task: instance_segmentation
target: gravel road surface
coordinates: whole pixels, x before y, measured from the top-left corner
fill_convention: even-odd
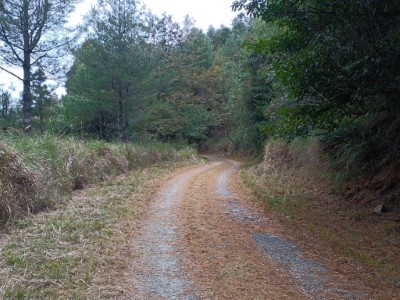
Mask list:
[[[131,269],[132,299],[329,299],[370,299],[367,289],[363,289],[343,276],[332,271],[318,259],[312,259],[287,236],[279,223],[271,217],[266,217],[262,207],[254,202],[254,198],[240,181],[238,174],[240,163],[226,159],[210,157],[210,162],[181,171],[173,176],[152,198],[147,212],[140,225],[139,232],[132,243],[135,256]]]

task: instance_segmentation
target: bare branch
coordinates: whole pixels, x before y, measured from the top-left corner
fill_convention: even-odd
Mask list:
[[[18,53],[15,49],[16,48],[20,50],[22,50],[22,48],[17,45],[16,44],[11,42],[8,37],[6,32],[5,31],[4,27],[1,23],[1,30],[0,34],[1,40],[5,42],[6,44],[11,50],[13,54],[17,59],[18,60],[22,63],[23,61]]]
[[[38,64],[39,61],[48,56],[48,54],[46,53],[41,56],[35,59],[35,61],[31,63],[31,66]]]
[[[23,81],[23,79],[14,73],[6,69],[1,66],[0,65],[0,69],[9,74],[15,77],[21,81]]]

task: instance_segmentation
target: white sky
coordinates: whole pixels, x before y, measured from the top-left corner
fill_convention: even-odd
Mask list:
[[[177,22],[182,22],[185,15],[189,15],[196,20],[196,25],[206,31],[210,25],[218,27],[222,24],[229,26],[236,13],[231,11],[231,6],[234,0],[144,0],[144,2],[148,8],[157,14],[161,14],[162,12],[166,12],[172,15]]]
[[[183,22],[184,16],[189,15],[196,20],[196,26],[202,28],[205,32],[211,24],[212,25],[217,28],[222,24],[228,26],[230,25],[232,20],[236,14],[231,10],[231,6],[234,0],[141,0],[142,3],[153,12],[158,15],[160,15],[164,12],[173,16],[173,19],[178,22]],[[90,9],[90,6],[97,2],[96,0],[85,0],[77,6],[77,14],[73,17],[78,20],[80,15],[82,15]]]
[[[141,0],[142,3],[155,14],[160,15],[164,12],[173,16],[173,20],[181,23],[186,15],[188,15],[196,21],[195,26],[207,31],[210,24],[216,28],[220,27],[221,25],[230,26],[232,20],[236,14],[231,10],[231,6],[234,0]],[[77,24],[82,20],[82,16],[88,12],[91,6],[97,2],[97,0],[85,0],[76,6],[76,11],[71,17],[71,24]],[[19,94],[22,90],[22,83],[10,75],[0,71],[0,83],[3,83],[5,88],[7,88],[11,82],[16,88],[14,92],[12,93],[13,97],[19,97]],[[12,70],[19,75],[22,76],[22,72],[18,70]],[[58,91],[62,93],[62,88]]]

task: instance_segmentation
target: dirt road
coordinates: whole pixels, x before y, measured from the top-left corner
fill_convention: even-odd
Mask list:
[[[181,172],[170,179],[154,196],[140,227],[139,233],[132,243],[135,257],[131,267],[131,280],[133,299],[337,299],[369,299],[364,291],[358,290],[345,278],[331,271],[324,263],[305,253],[292,242],[278,222],[264,215],[261,207],[251,200],[251,196],[238,179],[239,163],[228,159],[210,158],[210,162]]]

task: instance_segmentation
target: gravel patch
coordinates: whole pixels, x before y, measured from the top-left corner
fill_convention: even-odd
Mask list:
[[[247,222],[253,224],[266,224],[267,222],[262,216],[256,213],[249,209],[243,208],[237,201],[231,200],[227,202],[222,204],[223,209],[225,214],[229,215],[235,219],[237,219],[243,222]]]
[[[179,175],[168,182],[158,193],[149,209],[149,216],[145,219],[141,225],[141,235],[136,238],[133,245],[136,257],[133,263],[132,285],[133,289],[134,299],[198,299],[197,295],[189,295],[185,292],[191,285],[189,281],[182,272],[181,257],[181,250],[179,246],[180,241],[177,224],[177,213],[183,193],[187,187],[190,180],[209,168],[216,167],[219,163],[209,164],[209,165],[197,168]]]
[[[225,198],[229,198],[229,200],[221,204],[225,214],[229,215],[232,217],[241,221],[245,221],[249,222],[253,224],[263,224],[267,221],[260,215],[248,209],[242,207],[240,203],[236,201],[234,195],[230,192],[229,187],[229,177],[238,169],[239,165],[237,162],[231,161],[232,165],[227,169],[219,175],[216,185],[216,189],[219,195]]]
[[[253,238],[259,247],[275,261],[284,267],[298,283],[301,288],[313,299],[328,299],[325,295],[328,293],[340,296],[340,299],[361,299],[364,297],[359,293],[351,292],[347,290],[335,287],[331,288],[326,285],[333,280],[329,271],[321,262],[305,259],[301,250],[294,244],[282,238],[264,232],[262,233],[253,234]]]
[[[301,288],[309,295],[311,299],[334,299],[326,297],[327,293],[337,295],[338,299],[363,299],[360,294],[336,287],[328,287],[329,283],[334,281],[328,269],[320,262],[306,259],[303,255],[302,251],[294,244],[282,238],[273,235],[267,232],[252,234],[252,238],[261,250],[266,254],[274,261],[284,267],[295,280],[300,288]],[[219,195],[228,200],[220,205],[224,208],[224,213],[245,224],[256,225],[267,224],[268,222],[263,216],[256,213],[249,209],[242,207],[240,203],[236,201],[234,196],[229,190],[229,178],[238,166],[234,164],[220,175],[216,184],[216,189]]]
[[[319,263],[317,262],[304,259],[300,250],[292,243],[281,238],[265,233],[253,234],[253,239],[256,241],[257,245],[275,261],[284,266],[306,292],[314,299],[321,299],[320,295],[324,294],[324,284],[326,283],[328,270]]]
[[[230,175],[234,173],[234,171],[238,169],[239,163],[235,162],[232,161],[232,165],[227,169],[223,172],[222,172],[218,178],[216,188],[218,193],[222,196],[226,198],[230,198],[233,197],[233,196],[229,190],[229,179]]]

